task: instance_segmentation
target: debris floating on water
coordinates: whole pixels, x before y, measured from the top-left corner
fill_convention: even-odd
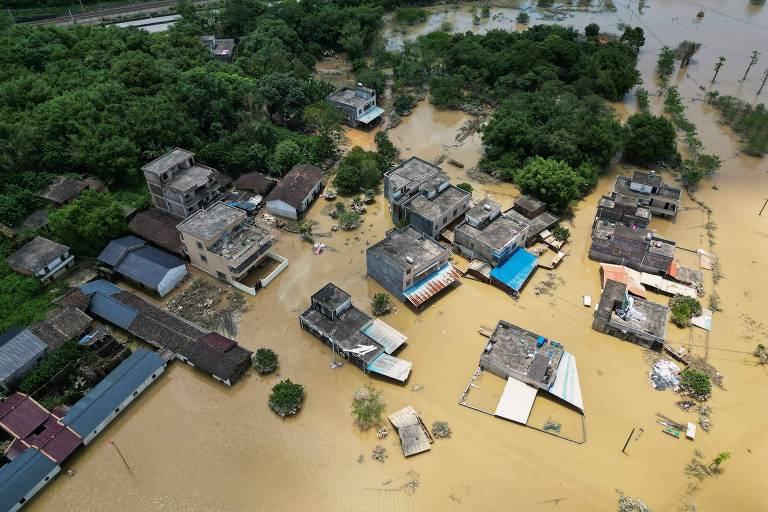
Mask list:
[[[447,422],[443,421],[435,421],[432,425],[432,435],[436,438],[445,439],[451,437],[452,432]]]
[[[379,439],[383,439],[387,437],[388,435],[388,430],[384,427],[380,427],[377,431],[377,438]]]
[[[678,387],[680,382],[679,377],[680,368],[676,364],[669,360],[665,359],[660,359],[654,363],[649,374],[650,379],[655,390],[664,390]]]

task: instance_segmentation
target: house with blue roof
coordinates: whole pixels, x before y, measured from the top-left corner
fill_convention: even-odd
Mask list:
[[[110,242],[100,254],[98,258],[102,265],[110,273],[116,274],[152,292],[160,297],[164,297],[178,285],[187,274],[186,266],[183,260],[154,247],[138,237],[132,236],[126,236]]]
[[[87,445],[119,414],[165,370],[166,361],[155,352],[140,348],[125,360],[80,400],[70,408],[67,414],[61,419],[61,423],[69,427],[83,438],[83,444]]]
[[[10,463],[0,467],[0,511],[14,512],[18,510],[28,501],[60,471],[60,466],[34,448],[28,448]]]

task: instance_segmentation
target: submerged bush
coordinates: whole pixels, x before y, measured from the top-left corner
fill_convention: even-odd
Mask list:
[[[358,426],[362,429],[367,429],[374,425],[380,424],[381,420],[381,415],[384,409],[385,404],[381,390],[375,389],[371,384],[367,384],[356,391],[353,396],[352,407],[352,413]]]
[[[286,379],[275,385],[269,398],[269,407],[279,416],[284,417],[297,414],[303,403],[305,397],[303,385],[293,383],[290,379]]]
[[[681,295],[676,295],[671,299],[669,304],[672,315],[672,322],[679,327],[683,328],[691,325],[691,318],[700,315],[702,311],[702,307],[699,301],[694,298]]]
[[[381,316],[391,312],[392,308],[392,302],[389,296],[386,293],[380,292],[375,294],[374,295],[372,301],[372,311],[375,316]]]
[[[698,400],[703,401],[709,398],[711,394],[712,388],[711,382],[709,377],[704,371],[689,367],[680,372],[680,388],[682,392],[689,395]]]
[[[274,372],[278,367],[278,355],[270,349],[266,348],[259,348],[255,353],[253,357],[253,365],[260,374],[268,374]]]

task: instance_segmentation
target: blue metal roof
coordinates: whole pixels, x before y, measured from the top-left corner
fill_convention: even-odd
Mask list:
[[[358,117],[357,121],[367,124],[369,123],[384,113],[384,111],[381,107],[375,106],[368,111]]]
[[[492,270],[490,274],[492,278],[504,284],[518,293],[536,267],[538,258],[534,255],[526,250],[518,247],[502,264]]]
[[[110,296],[123,290],[117,286],[103,279],[99,279],[79,286],[80,290],[86,295],[90,295],[96,292],[98,292],[106,296]]]
[[[157,287],[169,271],[176,268],[185,266],[185,263],[180,259],[151,246],[146,245],[138,249],[130,251],[115,268],[117,272],[134,281],[142,284],[152,289]]]
[[[0,469],[0,510],[6,511],[18,506],[20,501],[35,490],[38,485],[46,483],[45,479],[52,471],[60,469],[58,465],[34,448],[27,448],[24,452],[11,462]]]
[[[130,235],[118,239],[112,240],[102,251],[97,258],[108,265],[113,266],[117,265],[128,252],[146,245],[146,241],[134,236]]]
[[[130,326],[137,316],[138,312],[126,305],[100,292],[96,292],[91,297],[88,310],[95,315],[128,331]]]
[[[160,368],[164,365],[164,360],[154,352],[144,349],[137,349],[132,355],[125,360],[73,406],[60,422],[70,427],[84,439],[91,434],[106,419],[145,381]]]

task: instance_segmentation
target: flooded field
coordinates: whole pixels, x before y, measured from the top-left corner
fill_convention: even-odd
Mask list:
[[[271,347],[281,356],[278,375],[263,378],[253,373],[231,389],[178,362],[69,465],[75,475],[61,475],[30,504],[28,510],[208,511],[341,510],[511,510],[616,510],[617,489],[641,498],[655,511],[679,511],[694,502],[699,510],[767,510],[768,500],[763,489],[768,467],[768,373],[749,355],[758,341],[768,338],[768,272],[768,216],[757,215],[768,194],[767,161],[741,155],[731,134],[700,101],[717,55],[729,58],[718,79],[719,90],[753,100],[761,73],[754,70],[748,82],[738,83],[752,48],[768,53],[768,9],[749,8],[746,1],[692,3],[668,0],[648,2],[642,16],[617,2],[617,12],[579,13],[561,22],[578,26],[594,21],[610,31],[620,22],[644,23],[647,41],[639,60],[646,88],[654,92],[653,73],[659,46],[689,39],[704,43],[691,68],[675,77],[707,151],[723,157],[721,173],[703,184],[696,196],[713,210],[715,245],[725,276],[716,286],[724,310],[714,316],[712,336],[668,326],[669,339],[704,356],[725,376],[726,390],[714,390],[712,432],[700,432],[694,442],[667,437],[655,421],[657,411],[680,421],[693,421],[694,414],[676,408],[677,394],[652,390],[645,353],[638,347],[591,330],[592,309],[582,306],[582,295],[600,296],[599,264],[587,259],[590,228],[599,196],[611,189],[616,174],[632,171],[617,165],[602,177],[595,191],[575,207],[567,256],[557,269],[558,285],[547,294],[535,295],[534,288],[547,274],[539,268],[516,302],[495,288],[468,279],[417,315],[402,304],[385,320],[410,338],[402,356],[415,364],[407,387],[370,378],[351,365],[330,369],[331,351],[299,327],[297,314],[309,305],[309,296],[329,280],[351,293],[357,306],[370,311],[369,299],[382,288],[366,277],[364,250],[392,227],[383,198],[370,207],[359,230],[322,239],[330,248],[318,256],[294,234],[280,232],[274,251],[289,258],[289,267],[267,288],[249,298],[236,340],[248,348]],[[562,342],[577,358],[586,413],[586,444],[576,444],[473,411],[457,404],[486,342],[477,328],[494,325],[501,318]],[[443,154],[464,164],[463,169],[442,163],[455,180],[471,182],[476,200],[488,194],[507,207],[518,193],[511,184],[481,183],[468,172],[481,157],[482,146],[476,134],[457,144],[455,137],[467,115],[437,110],[424,102],[389,135],[405,157],[415,155],[431,160]],[[396,435],[378,441],[375,431],[359,432],[349,413],[353,390],[371,380],[384,391],[388,412],[413,404],[427,422],[447,420],[454,436],[436,441],[430,452],[404,460]],[[709,247],[705,213],[687,196],[675,222],[655,218],[650,226],[688,250]],[[282,421],[266,408],[270,386],[286,376],[305,385],[308,400],[297,418]],[[723,450],[732,453],[722,474],[706,480],[691,494],[684,467],[699,449],[707,462]],[[319,199],[307,217],[318,222],[315,232],[330,232],[329,202]],[[534,421],[558,420],[559,408],[544,402]],[[372,148],[373,133],[349,131],[350,143]],[[370,459],[371,449],[379,443],[387,449],[388,459],[382,464]],[[515,9],[508,9],[497,26],[514,29]],[[430,20],[426,25],[408,28],[408,38],[443,23]],[[642,427],[645,433],[620,452],[631,430]],[[464,31],[461,19],[472,16],[463,5],[452,23]],[[634,99],[616,107],[622,116],[634,112]],[[118,444],[132,471],[127,471],[108,439]],[[706,293],[714,289],[710,273],[706,272]],[[700,4],[706,12],[703,20],[694,20]]]

